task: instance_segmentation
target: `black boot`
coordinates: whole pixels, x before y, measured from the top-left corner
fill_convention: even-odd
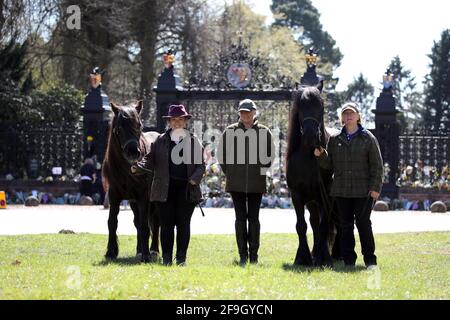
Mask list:
[[[172,264],[172,259],[173,261],[172,255],[168,254],[164,254],[163,252],[163,265],[166,266],[171,266]]]
[[[186,266],[186,252],[177,252],[176,255],[176,264],[179,266]]]
[[[250,221],[249,224],[249,253],[250,263],[254,264],[258,263],[258,252],[260,244],[260,225],[259,221]]]
[[[239,264],[244,266],[247,262],[248,258],[247,235],[247,228],[246,221],[244,221],[236,220],[235,224],[235,228],[236,238],[240,260]]]

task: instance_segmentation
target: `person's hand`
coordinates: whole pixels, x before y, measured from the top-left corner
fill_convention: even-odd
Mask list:
[[[316,149],[315,147],[314,154],[316,157],[320,157],[324,151],[325,150],[321,147],[317,148]]]
[[[193,180],[191,178],[189,181],[190,184],[195,186],[196,185],[198,184]]]
[[[137,169],[135,165],[132,165],[130,169],[133,174],[136,173]]]
[[[377,200],[379,198],[380,194],[379,192],[373,191],[369,191],[369,193],[370,197],[371,197],[375,200]]]

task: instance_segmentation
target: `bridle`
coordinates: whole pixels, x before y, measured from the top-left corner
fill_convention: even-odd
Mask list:
[[[117,117],[116,125],[113,128],[113,132],[112,130],[113,135],[121,148],[123,153],[125,151],[127,146],[131,143],[137,141],[139,141],[139,137],[130,138],[122,145],[119,133],[119,122],[121,118],[126,118],[120,111]],[[141,133],[143,127],[142,123],[140,120]]]
[[[322,129],[321,131],[322,124],[318,120],[313,117],[305,117],[302,122],[302,125],[300,127],[300,131],[303,136],[304,131],[303,129],[305,122],[309,120],[309,121],[313,121],[313,122],[317,123],[318,127],[318,129],[319,139],[322,135]]]

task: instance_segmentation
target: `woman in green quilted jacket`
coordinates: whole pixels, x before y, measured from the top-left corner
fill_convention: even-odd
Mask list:
[[[314,154],[318,158],[320,166],[334,171],[334,178],[330,194],[335,198],[339,213],[341,253],[346,266],[354,266],[357,258],[355,250],[354,225],[356,223],[360,239],[365,265],[369,268],[378,264],[375,254],[375,244],[370,217],[374,201],[379,198],[382,186],[383,168],[383,163],[378,142],[375,136],[361,125],[361,117],[356,103],[348,102],[343,105],[341,113],[341,119],[343,127],[340,133],[331,137],[326,149],[315,149]]]

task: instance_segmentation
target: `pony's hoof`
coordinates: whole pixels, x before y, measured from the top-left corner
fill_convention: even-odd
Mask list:
[[[298,266],[307,267],[311,267],[313,266],[313,262],[311,254],[310,255],[309,251],[303,252],[299,250],[294,260],[294,265]]]
[[[159,252],[155,251],[151,250],[153,251],[150,251],[150,262],[154,263],[158,263],[160,259],[160,257]]]
[[[312,267],[313,265],[313,263],[311,262],[298,259],[297,258],[294,262],[294,266],[305,267]]]
[[[333,267],[333,260],[328,251],[325,250],[320,252],[319,253],[315,258],[314,261],[314,266],[316,266],[322,268],[328,267],[331,268]]]
[[[142,253],[141,252],[137,252],[136,255],[136,257],[139,261],[142,257]]]
[[[117,258],[118,254],[114,252],[110,251],[109,251],[105,254],[105,258],[108,260],[115,260]]]
[[[150,255],[142,254],[141,258],[141,262],[145,263],[149,263],[151,262],[150,257]]]
[[[314,264],[314,266],[321,268],[333,268],[333,262],[331,261],[316,261]]]

